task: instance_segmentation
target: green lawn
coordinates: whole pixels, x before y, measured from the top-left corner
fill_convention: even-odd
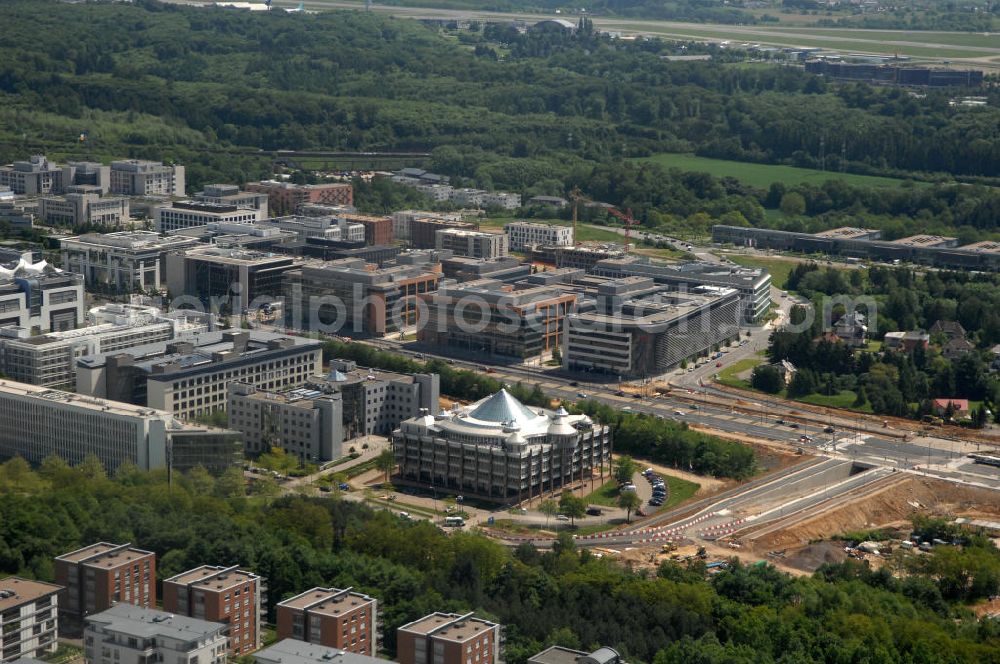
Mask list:
[[[779,165],[760,164],[702,157],[691,154],[675,153],[660,153],[644,159],[667,168],[676,168],[686,171],[706,172],[716,177],[733,177],[749,185],[760,188],[768,188],[772,182],[781,182],[788,185],[804,183],[820,184],[828,180],[842,180],[850,184],[877,187],[898,187],[907,181],[893,178],[861,175]]]
[[[664,474],[665,479],[668,489],[668,499],[661,508],[661,510],[669,509],[681,504],[694,496],[700,487],[700,485],[694,482],[672,476],[668,474]]]
[[[585,503],[612,507],[616,507],[619,493],[617,482],[613,480],[600,487],[590,494],[584,497]]]
[[[750,384],[748,380],[739,379],[736,375],[755,367],[764,361],[756,358],[745,358],[729,365],[723,368],[719,373],[719,378],[716,380],[721,384],[736,388],[750,389]]]
[[[863,412],[871,412],[870,405],[866,404],[863,408],[854,408],[853,404],[856,398],[856,392],[848,390],[842,390],[838,394],[829,396],[816,393],[797,399],[799,401],[810,404],[820,406],[862,411]]]

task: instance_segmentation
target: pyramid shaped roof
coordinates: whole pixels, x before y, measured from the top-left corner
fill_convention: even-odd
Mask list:
[[[504,389],[500,391],[483,400],[469,413],[469,417],[482,421],[489,422],[504,423],[513,422],[522,427],[540,417]]]

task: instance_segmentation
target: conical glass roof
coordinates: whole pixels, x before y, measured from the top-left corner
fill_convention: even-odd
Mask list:
[[[327,380],[333,382],[343,382],[347,380],[347,376],[339,370],[334,369],[329,372],[327,376]]]
[[[501,423],[513,422],[522,427],[539,416],[521,403],[504,389],[500,391],[482,401],[476,408],[469,413],[469,417],[483,421]]]

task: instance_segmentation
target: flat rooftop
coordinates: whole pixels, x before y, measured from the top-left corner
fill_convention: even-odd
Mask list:
[[[89,616],[88,622],[105,624],[108,631],[141,638],[169,638],[187,642],[206,638],[221,634],[226,627],[223,623],[212,622],[140,607],[125,603],[120,603],[100,613]]]
[[[143,406],[108,400],[103,398],[76,394],[54,389],[6,380],[0,380],[0,394],[38,399],[42,399],[56,403],[60,403],[69,407],[133,417],[160,417],[172,419],[172,414]]]
[[[285,639],[275,644],[257,652],[253,656],[258,662],[288,664],[393,664],[385,660],[294,639]]]
[[[111,568],[151,555],[151,552],[135,548],[128,545],[120,545],[104,542],[100,542],[57,557],[56,560],[78,563],[105,568]]]
[[[0,613],[21,605],[60,591],[63,586],[11,576],[0,580]]]
[[[184,585],[192,585],[199,588],[216,591],[238,586],[259,578],[256,574],[242,570],[217,566],[204,565],[200,567],[187,571],[165,580],[174,583]]]
[[[375,600],[371,597],[348,589],[322,588],[315,588],[279,603],[280,606],[296,609],[304,610],[308,608],[311,613],[333,616],[339,616]]]
[[[434,637],[456,642],[463,642],[488,630],[496,625],[491,622],[470,616],[464,616],[460,614],[434,613],[398,628],[408,632],[423,635],[435,634]]]
[[[533,656],[529,657],[529,661],[540,664],[575,664],[580,658],[588,655],[588,653],[558,646],[553,646]]]
[[[957,238],[951,237],[921,234],[920,234],[891,241],[892,244],[914,247],[936,247],[951,244],[957,241]]]
[[[982,241],[979,242],[959,247],[957,248],[962,251],[970,251],[980,253],[1000,253],[1000,242],[992,241]]]
[[[840,227],[813,234],[817,237],[833,239],[870,239],[873,235],[877,235],[880,231],[876,230],[853,227]]]

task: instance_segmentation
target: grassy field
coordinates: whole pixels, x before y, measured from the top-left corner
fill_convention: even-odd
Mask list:
[[[692,497],[701,486],[697,483],[668,475],[664,475],[668,490],[668,499],[660,509],[668,509],[680,504]],[[619,494],[617,482],[611,481],[584,497],[585,503],[610,507],[617,507],[617,501]]]
[[[719,373],[719,378],[716,380],[721,384],[736,388],[750,389],[750,385],[748,380],[737,378],[737,375],[755,367],[763,362],[763,359],[753,358],[745,358],[723,368]]]
[[[737,264],[749,267],[764,268],[768,270],[772,277],[772,282],[775,287],[783,290],[785,289],[791,272],[795,267],[797,263],[793,261],[764,258],[732,254],[728,254],[726,257]]]
[[[660,165],[666,168],[677,168],[684,171],[706,172],[716,177],[733,177],[749,185],[760,188],[768,188],[772,182],[781,182],[787,185],[806,183],[819,184],[829,180],[841,180],[849,184],[874,187],[898,187],[907,181],[886,177],[870,176],[777,165],[758,164],[702,157],[691,154],[677,153],[661,153],[643,159]]]

